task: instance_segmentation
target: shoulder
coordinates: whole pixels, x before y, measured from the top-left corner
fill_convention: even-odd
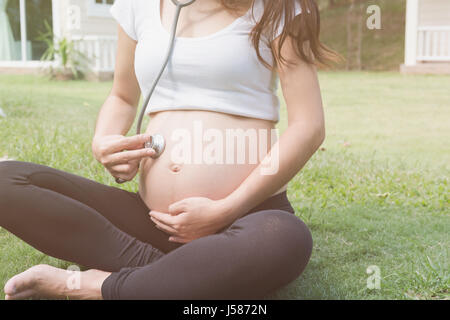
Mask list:
[[[159,0],[115,0],[112,6],[112,10],[119,11],[117,12],[121,11],[124,13],[131,13],[135,15],[139,13],[142,10],[154,9]]]
[[[137,40],[135,29],[134,24],[135,26],[135,11],[134,6],[135,0],[115,0],[113,5],[111,7],[110,12],[112,16],[122,28],[131,39]]]
[[[115,0],[112,6],[113,9],[114,7],[114,10],[120,10],[120,9],[128,11],[133,9],[135,4],[135,0]]]
[[[252,23],[255,24],[260,23],[265,13],[265,11],[272,10],[272,8],[268,2],[266,2],[271,0],[255,0],[251,11],[249,17]],[[274,24],[274,30],[275,32],[273,36],[270,40],[272,41],[280,35],[286,26],[286,12],[285,7],[277,16],[272,23],[265,24],[271,26]],[[302,6],[300,0],[291,0],[287,2],[285,1],[282,2],[283,6],[287,5],[292,8],[292,16],[295,17],[302,13]],[[264,30],[263,35],[270,30]],[[271,16],[270,14],[266,16]]]
[[[159,0],[115,0],[110,10],[112,16],[119,24],[122,27],[129,37],[136,41],[138,40],[138,30],[139,22],[147,18],[149,14],[155,10]]]

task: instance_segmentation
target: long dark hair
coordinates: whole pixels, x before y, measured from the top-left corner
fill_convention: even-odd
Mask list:
[[[280,40],[276,48],[272,46],[272,51],[274,55],[276,63],[281,63],[292,64],[292,62],[285,59],[282,55],[281,50],[283,45],[290,35],[297,55],[302,60],[310,64],[314,64],[322,67],[326,67],[330,66],[332,62],[339,60],[340,56],[320,42],[319,38],[320,32],[320,14],[318,6],[315,0],[264,0],[264,13],[251,32],[251,41],[256,50],[258,58],[265,66],[269,68],[274,67],[264,60],[260,52],[260,41],[264,35],[273,40],[284,16],[285,25],[280,36]],[[243,4],[248,8],[252,8],[257,0],[220,0],[223,6],[229,10],[233,10],[242,9]],[[302,14],[294,16],[296,2],[299,3],[302,9]]]

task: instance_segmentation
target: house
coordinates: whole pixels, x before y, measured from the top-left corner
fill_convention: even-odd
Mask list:
[[[450,74],[450,0],[407,0],[406,25],[405,56],[405,61],[400,70],[405,73],[439,73]]]
[[[36,40],[40,33],[45,31],[44,21],[48,22],[52,28],[55,38],[65,37],[74,41],[77,48],[89,58],[90,75],[102,79],[111,77],[113,72],[117,39],[117,25],[108,11],[115,0],[0,0],[0,73],[37,73],[43,67],[57,64],[57,62],[44,62],[39,60],[47,48],[43,42]]]
[[[44,32],[44,20],[51,25],[56,38],[67,37],[76,42],[76,47],[89,58],[91,75],[99,79],[111,78],[113,72],[117,39],[116,34],[116,23],[108,11],[115,0],[0,0],[0,73],[36,73],[43,67],[57,64],[57,62],[41,62],[40,58],[46,49],[45,44],[36,40],[40,30]],[[407,0],[406,24],[405,61],[399,69],[405,73],[445,73],[450,74],[450,0]]]

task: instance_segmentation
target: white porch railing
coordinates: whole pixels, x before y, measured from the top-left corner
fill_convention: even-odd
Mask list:
[[[450,26],[423,26],[418,28],[418,44],[417,61],[450,61]]]
[[[116,54],[117,38],[112,36],[72,36],[72,39],[75,43],[75,48],[81,51],[89,60],[88,66],[92,71],[97,72],[112,72],[114,68]]]

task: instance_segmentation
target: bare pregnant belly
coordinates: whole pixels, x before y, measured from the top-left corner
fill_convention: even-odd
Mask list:
[[[190,197],[205,197],[215,200],[223,198],[235,190],[250,174],[258,165],[277,140],[273,122],[206,111],[177,110],[152,113],[146,133],[163,135],[166,142],[166,149],[158,159],[143,159],[140,166],[139,191],[141,197],[149,208],[167,213],[169,205],[177,201]],[[276,163],[267,163],[265,174],[273,174]],[[285,185],[274,194],[287,189]]]

